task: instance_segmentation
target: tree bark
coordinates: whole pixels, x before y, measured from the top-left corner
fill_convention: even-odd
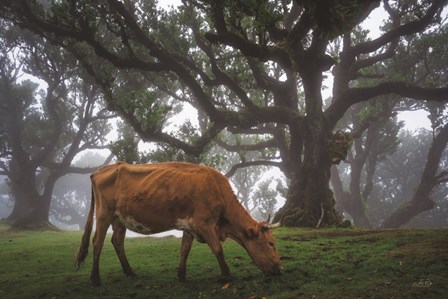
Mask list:
[[[35,187],[35,172],[31,170],[26,171],[26,167],[23,167],[20,177],[13,179],[11,183],[12,193],[15,199],[15,202],[13,210],[7,219],[13,228],[20,229],[46,229],[54,227],[49,223],[49,214],[51,199],[51,192],[46,191],[42,196],[38,194]]]
[[[327,144],[324,138],[321,137],[313,142],[307,143],[304,152],[304,160],[300,168],[293,172],[286,202],[276,215],[274,221],[278,221],[283,218],[282,225],[287,226],[294,226],[315,227],[319,224],[320,227],[325,227],[339,225],[342,221],[341,217],[336,211],[334,207],[335,203],[332,192],[329,187],[330,171],[331,162]],[[321,218],[322,212],[324,216]]]
[[[17,218],[12,222],[11,226],[16,229],[24,229],[28,230],[41,229],[56,229],[49,221],[49,211],[51,199],[46,197],[39,196],[32,200],[34,206],[26,214],[22,214],[21,217]]]
[[[317,71],[308,70],[311,76],[303,80],[305,93],[306,109],[306,116],[301,128],[292,131],[298,131],[302,133],[302,136],[297,136],[291,135],[291,144],[294,144],[294,138],[300,138],[303,143],[303,158],[294,154],[298,153],[291,152],[292,159],[302,159],[302,163],[292,163],[298,166],[291,172],[291,181],[288,193],[288,197],[284,205],[277,214],[274,221],[278,221],[283,218],[282,225],[289,226],[322,227],[334,226],[342,223],[342,219],[335,209],[335,201],[332,192],[329,187],[330,173],[330,168],[332,165],[332,155],[330,143],[332,139],[332,129],[327,127],[325,118],[322,109],[321,84],[322,80],[322,76],[321,72]]]
[[[421,213],[428,210],[430,210],[436,205],[430,197],[431,192],[438,183],[437,172],[442,154],[448,142],[448,122],[440,131],[434,139],[432,144],[428,153],[428,157],[422,176],[421,180],[412,199],[408,202],[401,206],[390,215],[383,223],[382,228],[397,228],[409,222],[412,218]]]

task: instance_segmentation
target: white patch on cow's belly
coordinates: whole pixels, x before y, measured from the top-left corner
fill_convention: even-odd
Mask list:
[[[150,234],[152,233],[150,228],[139,222],[133,217],[128,215],[125,216],[127,217],[122,217],[117,211],[117,216],[119,217],[121,221],[126,227],[127,228],[135,232],[143,234]]]
[[[178,219],[175,225],[176,229],[178,229],[190,233],[194,238],[195,239],[200,242],[203,242],[203,238],[198,234],[192,225],[190,219]]]
[[[178,219],[175,226],[176,226],[177,229],[185,231],[191,231],[192,229],[191,224],[190,226],[190,221],[187,219]]]

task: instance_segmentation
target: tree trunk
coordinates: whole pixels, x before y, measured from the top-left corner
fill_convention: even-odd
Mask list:
[[[435,203],[430,198],[430,194],[433,188],[438,182],[437,172],[442,154],[448,142],[448,122],[440,131],[438,135],[434,139],[428,153],[428,157],[422,176],[420,183],[411,201],[403,205],[393,212],[383,223],[382,228],[397,228],[407,223],[411,219],[422,212],[433,209]]]
[[[20,229],[43,229],[54,228],[49,222],[49,212],[52,192],[54,184],[49,183],[50,178],[48,177],[44,194],[40,195],[37,193],[35,184],[36,180],[35,175],[35,170],[31,167],[22,166],[20,170],[12,172],[15,176],[11,178],[11,186],[12,194],[15,200],[14,206],[13,210],[7,219],[13,228]]]
[[[29,214],[32,209],[31,205],[30,207],[30,202],[26,199],[30,197],[28,197],[24,195],[17,195],[19,194],[13,192],[14,202],[13,210],[12,210],[10,215],[6,218],[7,222],[12,224],[13,223],[19,219],[24,217]]]
[[[33,209],[33,203],[32,199],[39,197],[35,189],[35,181],[34,170],[30,167],[25,166],[27,163],[17,163],[17,161],[11,160],[11,169],[9,177],[10,181],[11,188],[11,192],[14,199],[14,205],[13,209],[11,213],[7,218],[8,222],[14,224],[17,220],[27,216]]]
[[[33,200],[33,207],[28,213],[17,219],[12,223],[12,227],[18,229],[34,230],[35,229],[56,229],[49,221],[49,210],[51,201],[51,197],[47,198],[42,196],[39,196]]]
[[[14,208],[11,214],[8,218],[8,221],[14,229],[43,229],[54,228],[48,220],[50,211],[51,195],[46,193],[42,195],[37,194],[34,190],[27,190],[27,192],[21,192],[21,195],[14,194],[15,201]],[[31,189],[28,187],[24,189]]]
[[[291,148],[291,167],[295,167],[291,172],[291,180],[285,205],[281,208],[274,219],[274,221],[282,220],[282,225],[289,226],[322,227],[334,226],[342,223],[342,219],[335,209],[335,201],[329,184],[333,155],[333,139],[332,128],[328,126],[323,112],[321,91],[322,83],[322,70],[318,69],[315,64],[311,63],[312,60],[319,61],[319,50],[311,54],[310,61],[300,61],[302,69],[301,74],[305,97],[305,114],[303,120],[300,124],[290,124],[291,140],[291,145],[300,144],[303,148]],[[324,55],[325,48],[320,48],[320,55]],[[302,163],[294,163],[295,159],[299,159]]]
[[[287,226],[324,227],[338,225],[342,222],[341,218],[334,208],[335,204],[332,192],[329,187],[330,171],[331,162],[326,143],[324,138],[320,136],[319,141],[309,142],[304,151],[304,159],[303,163],[297,171],[293,172],[286,202],[276,215],[274,221],[278,221],[283,218],[282,225]]]
[[[341,224],[342,220],[340,216],[335,209],[335,202],[332,191],[329,187],[330,173],[330,168],[332,165],[332,145],[331,147],[332,133],[331,128],[327,127],[325,118],[322,109],[321,84],[322,80],[320,71],[310,72],[311,76],[307,79],[303,78],[303,83],[305,92],[306,110],[306,115],[303,123],[300,124],[296,130],[291,129],[292,132],[296,131],[301,133],[301,136],[295,136],[291,134],[291,144],[294,144],[294,138],[299,138],[303,144],[303,159],[300,155],[301,151],[297,152],[291,152],[292,159],[302,159],[302,163],[291,163],[297,167],[291,171],[291,181],[286,202],[276,215],[274,221],[278,221],[283,218],[282,225],[289,226],[322,227],[332,226]]]
[[[333,187],[337,204],[340,208],[338,209],[345,211],[352,217],[354,225],[359,228],[372,228],[369,218],[367,216],[363,202],[361,198],[361,193],[353,199],[353,193],[349,192],[343,190],[342,182],[340,179],[339,174],[337,169],[334,165],[331,169],[331,180]]]

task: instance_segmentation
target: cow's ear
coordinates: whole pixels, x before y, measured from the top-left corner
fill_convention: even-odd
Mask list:
[[[260,230],[260,229],[257,225],[256,227],[252,227],[247,230],[246,231],[246,237],[249,239],[254,239],[258,238]]]
[[[269,224],[265,222],[264,222],[260,224],[260,228],[262,232],[265,232],[269,230],[270,228]]]

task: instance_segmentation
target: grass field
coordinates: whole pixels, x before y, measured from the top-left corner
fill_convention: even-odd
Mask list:
[[[125,244],[130,263],[139,277],[131,279],[122,275],[120,265],[110,242],[106,242],[101,259],[100,267],[102,286],[97,288],[91,287],[89,281],[92,257],[90,253],[84,266],[79,272],[74,270],[74,259],[81,237],[81,232],[32,232],[10,231],[4,226],[0,228],[0,298],[198,298],[448,298],[448,230],[395,230],[375,231],[348,229],[328,229],[314,230],[281,228],[275,231],[277,242],[285,271],[281,277],[266,278],[251,262],[244,250],[232,241],[224,242],[224,248],[227,261],[236,279],[228,284],[218,282],[220,273],[216,260],[206,245],[195,243],[190,256],[187,271],[187,283],[178,283],[176,273],[179,257],[180,239],[171,237],[159,239],[151,238],[127,238]]]

